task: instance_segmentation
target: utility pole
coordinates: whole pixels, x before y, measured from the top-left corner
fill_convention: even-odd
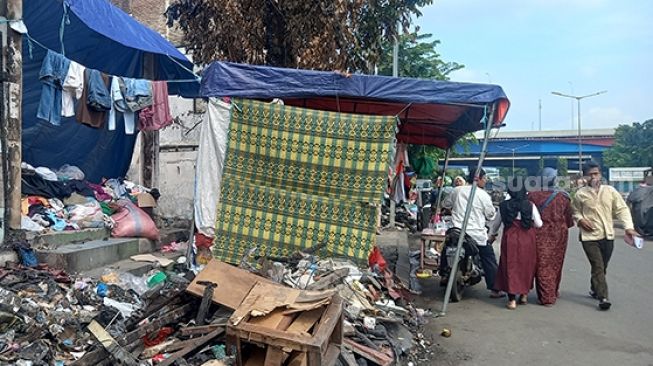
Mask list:
[[[542,131],[542,101],[543,100],[539,99],[539,131]]]
[[[398,62],[399,46],[399,32],[400,24],[398,21],[397,26],[397,30],[396,34],[394,38],[393,53],[393,77],[398,77],[399,61]],[[396,211],[396,205],[395,201],[391,197],[390,201],[389,224],[390,228],[395,229]]]
[[[2,86],[0,90],[0,117],[2,121],[0,129],[0,135],[2,159],[2,177],[3,185],[0,205],[4,206],[4,212],[2,226],[3,230],[10,229],[19,230],[21,226],[21,176],[22,148],[21,144],[22,122],[22,35],[11,28],[11,22],[16,21],[22,21],[23,9],[23,0],[2,0],[0,4],[0,19],[5,20],[0,25],[0,30],[2,45],[2,59],[1,76]]]

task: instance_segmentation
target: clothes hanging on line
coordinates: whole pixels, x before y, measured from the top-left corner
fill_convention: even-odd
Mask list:
[[[61,115],[64,117],[71,117],[75,115],[75,101],[81,99],[84,86],[84,73],[85,67],[74,61],[71,61],[68,73],[63,84],[62,104]]]
[[[157,131],[173,123],[173,118],[170,113],[168,98],[168,92],[167,83],[164,81],[152,81],[153,101],[152,106],[145,108],[139,112],[139,129],[142,131]]]
[[[39,75],[39,77],[43,84],[42,86],[41,97],[37,113],[37,118],[45,120],[56,126],[61,125],[62,103],[62,94],[64,81],[68,73],[70,65],[70,60],[66,58],[62,55],[48,50],[43,62]]]
[[[85,75],[85,82],[82,97],[78,103],[76,117],[79,122],[88,125],[92,127],[99,128],[103,126],[107,118],[107,111],[110,110],[110,101],[106,110],[102,110],[102,103],[106,103],[106,100],[100,101],[104,93],[108,98],[108,84],[109,80],[108,76],[103,74],[96,70],[86,69],[84,73]]]

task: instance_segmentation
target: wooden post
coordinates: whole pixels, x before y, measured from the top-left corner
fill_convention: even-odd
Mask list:
[[[1,29],[2,35],[2,66],[1,70],[2,86],[0,90],[1,125],[0,134],[2,157],[3,193],[5,214],[4,220],[8,229],[20,229],[21,223],[20,203],[21,199],[21,164],[22,160],[21,131],[22,118],[21,114],[22,100],[22,35],[11,29],[8,23],[4,22]],[[0,17],[9,20],[22,19],[22,0],[5,0],[0,2]]]
[[[153,188],[158,186],[159,172],[159,131],[141,131],[141,184],[146,187]],[[152,54],[145,54],[143,62],[143,77],[146,79],[154,80],[156,75],[156,65]]]

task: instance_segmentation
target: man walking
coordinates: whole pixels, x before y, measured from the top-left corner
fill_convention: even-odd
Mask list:
[[[608,310],[611,306],[608,295],[608,288],[606,280],[606,270],[614,248],[614,219],[621,221],[624,225],[626,236],[631,238],[636,235],[630,211],[619,192],[610,186],[600,184],[602,179],[600,167],[597,163],[589,161],[583,167],[583,173],[587,184],[576,192],[573,202],[574,220],[580,228],[580,239],[591,266],[591,288],[590,295],[599,301],[599,310]]]
[[[481,263],[484,273],[487,289],[491,290],[491,297],[497,298],[503,295],[493,290],[498,266],[495,254],[491,244],[488,241],[488,235],[486,226],[495,218],[496,210],[492,202],[490,195],[483,189],[486,184],[486,172],[481,169],[477,183],[479,189],[477,190],[473,201],[472,208],[466,232],[476,243],[478,247]],[[462,228],[463,221],[466,209],[468,204],[475,173],[475,168],[470,168],[470,172],[467,180],[469,184],[456,187],[454,191],[450,194],[444,202],[444,208],[451,208],[453,226],[457,228]]]

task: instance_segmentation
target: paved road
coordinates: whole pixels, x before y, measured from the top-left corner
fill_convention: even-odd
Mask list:
[[[588,297],[589,277],[589,265],[577,237],[577,231],[572,230],[570,244],[567,253],[561,289],[561,298],[552,309],[536,305],[536,296],[533,291],[529,297],[530,304],[513,311],[505,309],[505,299],[490,299],[482,283],[468,290],[462,302],[450,305],[446,317],[431,320],[426,332],[432,334],[438,351],[436,359],[430,360],[429,365],[505,365],[509,363],[521,365],[572,365],[653,366],[653,242],[647,242],[643,250],[637,250],[626,245],[620,236],[615,242],[615,249],[608,271],[608,281],[613,305],[611,311],[603,312],[596,310],[596,301]],[[442,292],[434,282],[429,282],[422,297],[417,302],[438,311],[441,307]],[[451,329],[453,335],[449,338],[437,336],[444,327]]]

